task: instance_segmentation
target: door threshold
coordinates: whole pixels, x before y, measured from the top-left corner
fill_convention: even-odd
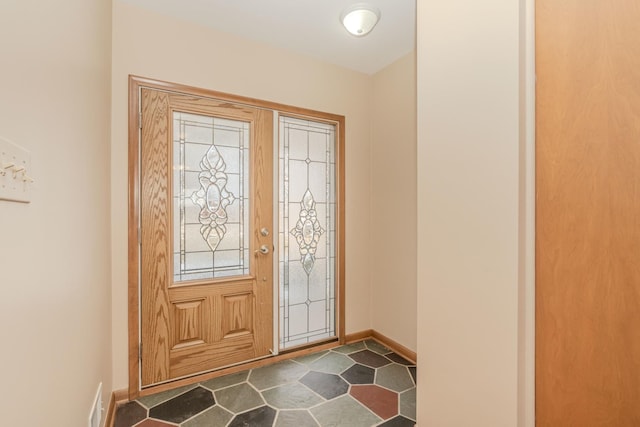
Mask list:
[[[327,344],[335,343],[339,343],[339,337],[331,337],[325,339],[319,340],[312,343],[304,344],[285,349],[280,349],[278,355],[287,354],[294,352],[297,352],[308,349],[314,349],[320,346]]]
[[[313,353],[334,348],[340,346],[339,338],[332,338],[329,342],[325,341],[281,351],[278,355],[271,355],[232,365],[226,367],[203,373],[148,386],[140,390],[137,396],[130,394],[128,400],[134,400],[138,398],[201,382],[250,369],[254,369]]]

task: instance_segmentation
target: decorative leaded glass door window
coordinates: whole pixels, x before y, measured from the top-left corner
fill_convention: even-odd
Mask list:
[[[249,163],[249,123],[241,121],[175,111],[173,115],[174,140],[173,144],[174,196],[173,204],[174,242],[174,282],[244,275],[249,274]]]
[[[285,349],[336,336],[335,325],[335,270],[336,208],[335,125],[285,116],[280,116],[279,131],[279,236],[280,348]]]

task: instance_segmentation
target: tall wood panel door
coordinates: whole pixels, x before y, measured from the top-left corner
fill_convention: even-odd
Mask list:
[[[273,115],[271,111],[209,98],[146,88],[141,88],[140,171],[140,257],[141,387],[148,386],[268,355],[273,347],[273,241],[269,230],[273,223]]]
[[[538,426],[610,426],[623,427],[640,426],[640,2],[636,0],[536,0],[536,61],[537,65],[536,138],[536,215],[536,418]]]

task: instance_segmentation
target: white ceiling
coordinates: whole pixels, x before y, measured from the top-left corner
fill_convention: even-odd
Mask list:
[[[211,27],[221,31],[230,33],[310,56],[331,63],[368,74],[373,74],[413,50],[415,45],[415,0],[121,0],[127,3]],[[360,38],[350,35],[342,26],[339,19],[342,11],[349,6],[363,1],[381,10],[381,20],[369,35]]]

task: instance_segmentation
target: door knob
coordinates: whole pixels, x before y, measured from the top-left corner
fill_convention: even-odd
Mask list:
[[[267,245],[262,245],[259,249],[260,253],[264,254],[268,254],[270,251]]]

